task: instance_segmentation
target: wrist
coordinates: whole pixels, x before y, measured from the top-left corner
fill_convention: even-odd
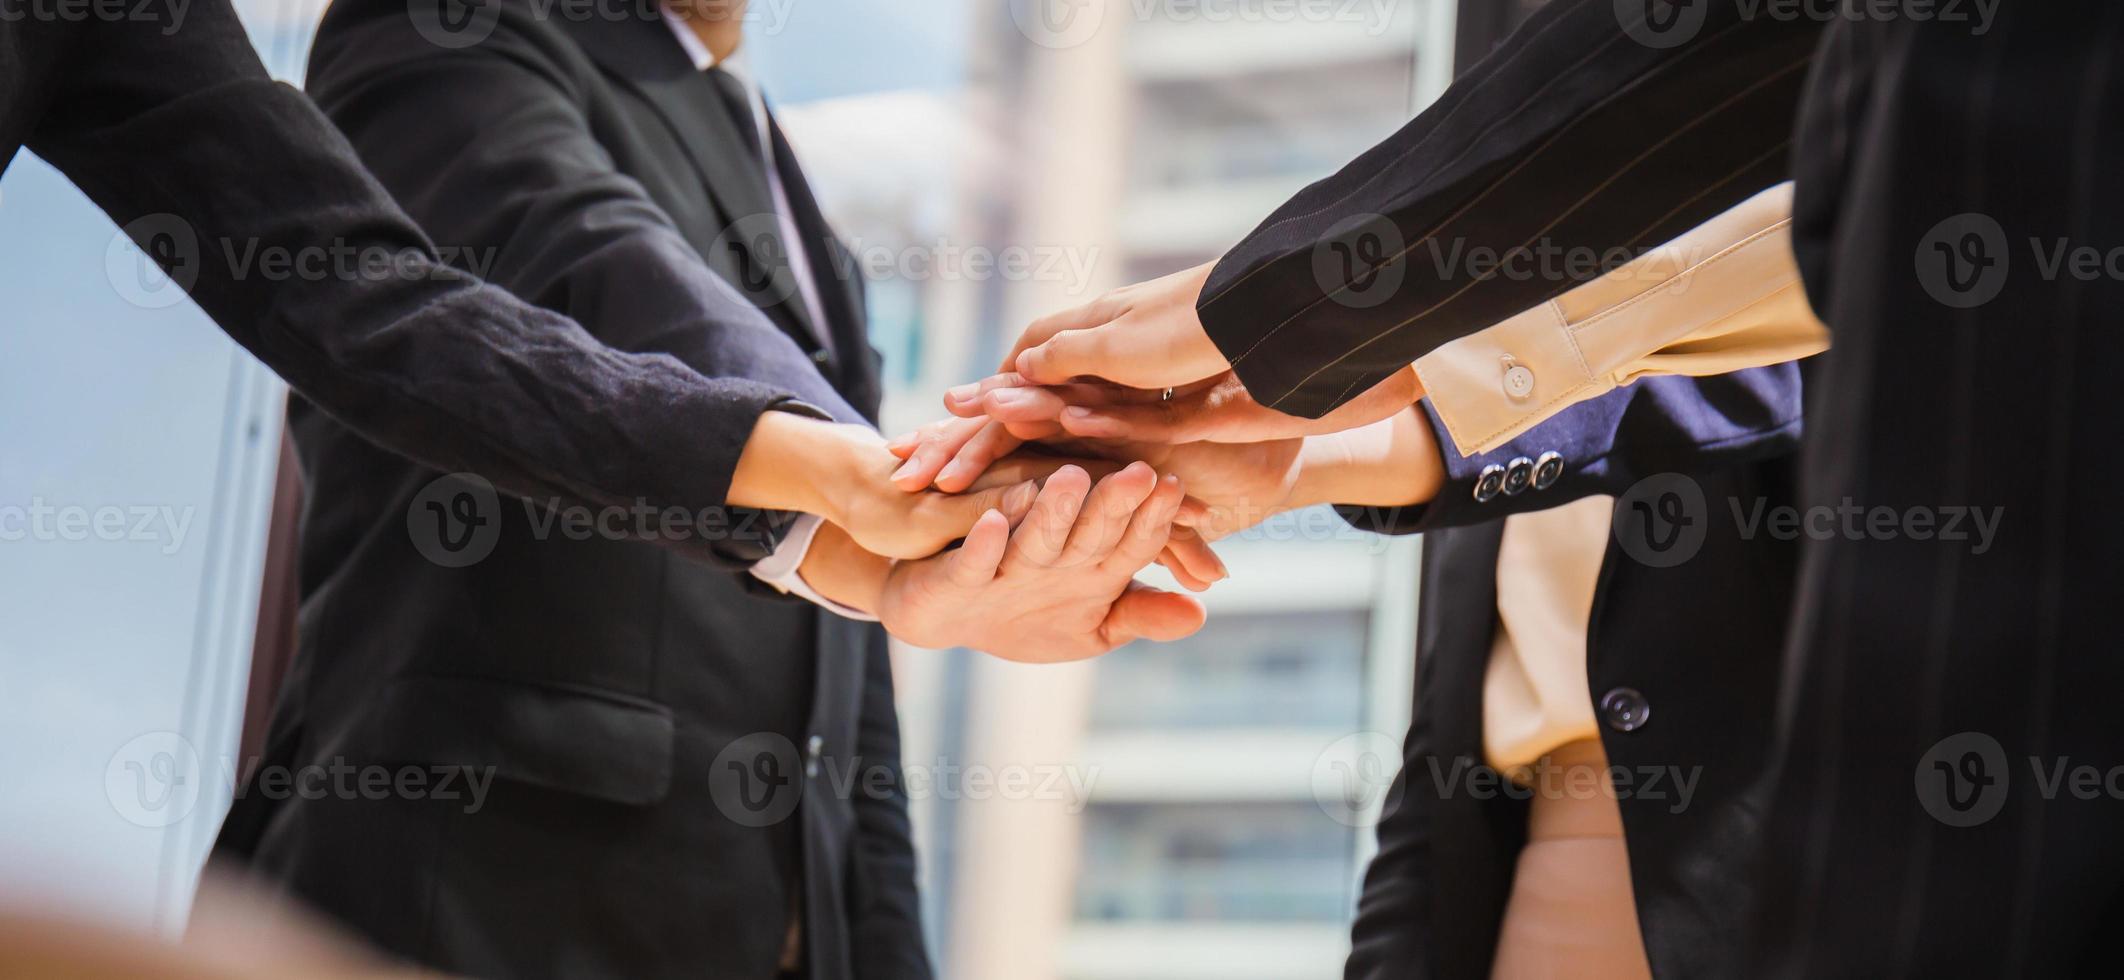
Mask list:
[[[887,581],[895,565],[892,560],[875,555],[862,548],[840,527],[829,522],[820,526],[797,573],[811,589],[832,602],[874,616],[880,614]]]
[[[1407,506],[1426,503],[1436,497],[1444,482],[1443,459],[1435,436],[1419,411],[1411,407],[1385,420],[1347,431],[1308,438],[1302,458],[1299,487],[1294,499],[1302,495],[1302,504],[1330,503],[1363,506]]]
[[[867,490],[866,469],[876,469],[881,462],[865,458],[873,456],[891,460],[867,428],[805,417],[788,412],[770,411],[759,417],[740,457],[728,499],[731,505],[811,513],[837,525],[847,526],[855,498]]]

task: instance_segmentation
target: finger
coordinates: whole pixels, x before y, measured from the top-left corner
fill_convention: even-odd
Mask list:
[[[1085,567],[1104,560],[1120,542],[1137,509],[1154,491],[1157,481],[1156,473],[1146,464],[1137,462],[1098,482],[1092,491],[1057,564],[1061,568]]]
[[[1229,577],[1228,568],[1211,547],[1206,539],[1192,529],[1175,524],[1170,534],[1165,552],[1185,567],[1190,577],[1206,585]]]
[[[1184,495],[1178,477],[1168,474],[1160,479],[1153,493],[1138,507],[1120,544],[1100,566],[1102,570],[1131,574],[1151,563],[1167,546],[1174,516]]]
[[[1062,429],[1071,435],[1084,438],[1173,443],[1196,441],[1196,432],[1203,421],[1199,404],[1186,404],[1177,399],[1171,402],[1134,405],[1085,406],[1072,405],[1058,412],[1057,420]]]
[[[1078,376],[1092,376],[1125,383],[1130,372],[1124,365],[1133,353],[1122,339],[1121,326],[1109,324],[1102,326],[1064,331],[1019,354],[1014,365],[1020,375],[1036,384],[1063,384]]]
[[[985,420],[975,434],[962,445],[954,456],[935,477],[937,489],[955,493],[967,489],[994,461],[1015,451],[1021,443],[1006,427],[997,422]]]
[[[986,393],[977,402],[980,412],[991,419],[1006,422],[1054,422],[1070,404],[1060,389],[1037,387],[1001,388]]]
[[[1197,632],[1206,620],[1206,611],[1200,602],[1192,597],[1157,589],[1137,583],[1132,583],[1110,609],[1100,629],[1103,642],[1111,649],[1139,639],[1168,642],[1184,638]]]
[[[1013,371],[1007,371],[966,384],[947,389],[944,399],[945,408],[955,416],[971,418],[981,414],[982,397],[992,391],[1025,387],[1030,384]]]
[[[1090,489],[1091,479],[1084,469],[1066,464],[1047,479],[1026,517],[1013,536],[1005,561],[1009,565],[1052,566],[1066,545],[1070,531]]]
[[[1013,422],[1003,423],[1007,431],[1022,443],[1054,439],[1066,434],[1057,422]]]
[[[977,491],[999,486],[1007,486],[1030,480],[1043,482],[1064,466],[1075,466],[1083,469],[1094,482],[1119,471],[1125,464],[1116,460],[1054,455],[1021,451],[1005,457],[995,463],[974,482],[971,489]]]
[[[886,446],[887,450],[900,459],[906,459],[920,443],[923,431],[918,429],[901,435],[888,442]]]
[[[944,558],[946,579],[963,588],[978,588],[992,581],[998,570],[1010,539],[1010,520],[999,511],[989,510],[982,515],[968,532],[962,545]]]
[[[1210,588],[1212,583],[1197,578],[1186,569],[1186,565],[1177,557],[1172,548],[1168,547],[1162,551],[1157,563],[1165,568],[1182,587],[1194,592],[1203,592]]]
[[[1191,529],[1203,527],[1213,522],[1214,512],[1210,506],[1197,498],[1189,496],[1184,498],[1175,516],[1175,524]]]
[[[986,428],[986,420],[954,419],[943,420],[919,430],[918,444],[888,479],[901,490],[913,492],[929,486],[943,469],[956,457],[963,446]]]
[[[1112,292],[1085,304],[1056,312],[1032,321],[1018,339],[1003,361],[1002,370],[1011,372],[1021,352],[1045,342],[1061,332],[1087,329],[1105,324],[1126,313],[1129,308],[1129,301],[1122,293]]]

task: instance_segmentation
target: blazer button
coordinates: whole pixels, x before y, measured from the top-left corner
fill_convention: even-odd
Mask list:
[[[1649,719],[1650,706],[1642,694],[1633,688],[1620,687],[1610,691],[1602,697],[1599,707],[1604,721],[1611,728],[1620,732],[1631,732],[1643,727]]]
[[[831,359],[830,353],[824,349],[820,349],[812,352],[810,357],[815,364],[824,365],[829,363]]]
[[[1560,478],[1564,469],[1563,458],[1559,452],[1551,451],[1542,454],[1534,463],[1533,487],[1538,490],[1544,490],[1555,484]]]
[[[1503,485],[1506,471],[1502,465],[1490,464],[1481,469],[1473,488],[1473,499],[1479,503],[1486,503],[1495,498]]]
[[[1515,496],[1527,489],[1532,483],[1534,471],[1534,461],[1525,457],[1518,457],[1510,461],[1507,465],[1502,487],[1503,492],[1509,496]]]
[[[815,734],[809,737],[806,746],[806,753],[805,772],[807,777],[817,777],[819,770],[819,762],[823,753],[824,741],[822,736]]]

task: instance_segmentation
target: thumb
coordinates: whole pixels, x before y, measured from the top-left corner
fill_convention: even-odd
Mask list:
[[[1138,638],[1161,642],[1169,642],[1187,637],[1199,630],[1206,620],[1206,611],[1202,604],[1192,597],[1132,582],[1111,608],[1101,628],[1107,640],[1117,647]]]
[[[1080,376],[1091,376],[1126,382],[1116,374],[1124,374],[1125,355],[1116,339],[1122,335],[1112,324],[1085,329],[1063,331],[1019,354],[1016,362],[1017,372],[1030,383],[1044,385],[1060,385]]]
[[[986,585],[994,578],[1007,548],[1010,528],[1008,520],[998,511],[990,510],[979,518],[966,536],[962,545],[943,559],[947,578],[960,587],[971,589]]]

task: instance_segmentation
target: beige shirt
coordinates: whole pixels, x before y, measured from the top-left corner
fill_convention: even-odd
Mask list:
[[[1563,409],[1644,377],[1659,374],[1707,376],[1798,359],[1827,349],[1828,333],[1807,304],[1790,246],[1790,183],[1768,189],[1677,238],[1544,304],[1433,351],[1414,364],[1424,391],[1461,454],[1491,451]]]
[[[1608,545],[1613,498],[1593,495],[1555,508],[1512,515],[1505,522],[1496,570],[1498,624],[1484,681],[1483,740],[1486,759],[1493,768],[1519,779],[1515,771],[1574,741],[1599,738],[1586,667],[1588,629],[1596,585]]]

